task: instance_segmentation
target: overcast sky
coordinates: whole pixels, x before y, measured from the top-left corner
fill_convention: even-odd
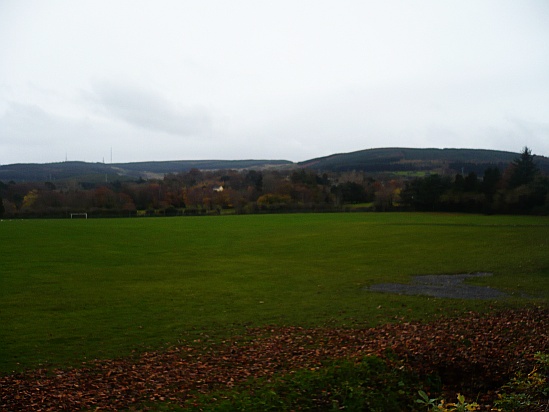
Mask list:
[[[519,152],[526,145],[536,154],[549,156],[549,0],[435,0],[431,1],[361,0],[194,1],[78,0],[0,0],[0,164],[73,160],[103,162],[116,162],[207,159],[281,159],[300,161],[331,154],[380,147],[484,148]]]

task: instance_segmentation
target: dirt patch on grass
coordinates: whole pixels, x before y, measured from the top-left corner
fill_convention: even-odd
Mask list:
[[[421,275],[413,277],[412,283],[406,284],[389,283],[372,285],[367,289],[371,291],[411,295],[425,295],[440,298],[473,299],[496,299],[506,297],[506,293],[487,286],[476,286],[463,283],[465,280],[478,277],[492,276],[492,273],[484,272],[476,272],[478,273],[447,275]]]

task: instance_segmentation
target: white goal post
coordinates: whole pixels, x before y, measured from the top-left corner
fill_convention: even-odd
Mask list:
[[[83,218],[87,219],[88,218],[87,213],[70,213],[70,216],[72,220],[73,218],[74,217]]]

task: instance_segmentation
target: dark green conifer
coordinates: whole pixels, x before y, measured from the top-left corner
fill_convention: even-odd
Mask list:
[[[515,159],[512,164],[513,169],[509,183],[510,188],[514,188],[531,183],[539,172],[539,168],[537,166],[534,161],[535,156],[531,154],[531,150],[525,146],[519,158]]]

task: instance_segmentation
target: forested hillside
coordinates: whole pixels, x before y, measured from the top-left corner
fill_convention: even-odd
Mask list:
[[[436,173],[446,174],[475,172],[480,177],[488,167],[496,167],[502,170],[517,157],[518,153],[490,150],[468,149],[424,149],[402,148],[367,149],[350,153],[337,154],[296,163],[285,160],[192,160],[137,162],[133,163],[91,163],[74,161],[43,164],[13,164],[0,166],[0,182],[54,182],[62,180],[70,180],[87,183],[93,183],[118,180],[122,181],[139,179],[162,178],[165,174],[187,172],[192,169],[198,169],[204,171],[253,169],[257,170],[272,169],[305,168],[322,172],[360,171],[378,174],[382,173],[394,175]],[[549,158],[536,155],[536,163],[542,172],[549,173]]]
[[[479,176],[489,167],[504,168],[517,157],[517,153],[492,150],[468,149],[425,149],[403,148],[382,148],[364,150],[350,153],[336,154],[299,163],[300,166],[321,170],[340,171],[359,170],[373,173],[394,172],[434,172],[438,173],[459,172],[474,172]],[[536,162],[542,171],[549,172],[549,158],[543,157],[537,157]]]
[[[167,161],[124,163],[91,163],[74,161],[43,164],[13,164],[0,166],[0,181],[7,182],[33,182],[48,181],[52,182],[72,180],[77,182],[122,181],[143,178],[161,178],[168,173],[186,172],[194,168],[202,170],[208,170],[264,168],[292,166],[292,162],[281,160],[207,160],[189,161],[183,160],[181,161]]]

